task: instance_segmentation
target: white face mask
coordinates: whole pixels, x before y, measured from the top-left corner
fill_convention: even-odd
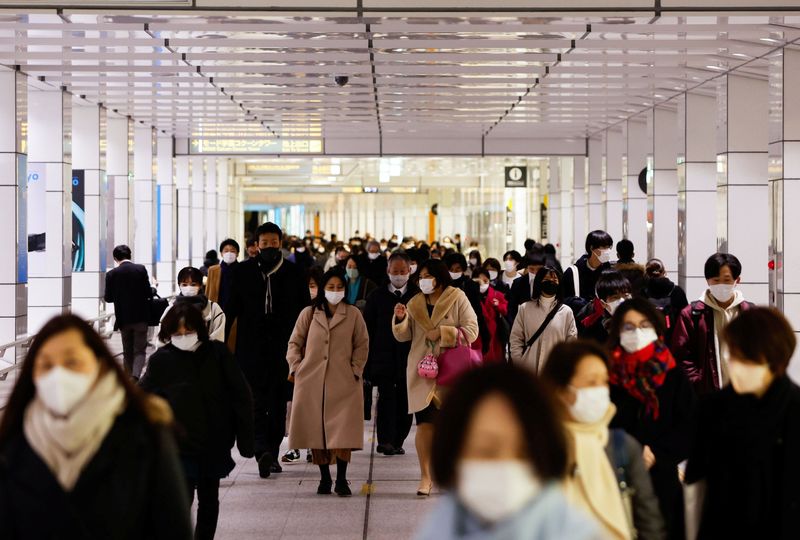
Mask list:
[[[170,340],[173,346],[183,351],[192,352],[199,348],[200,343],[196,332],[183,335],[173,335]]]
[[[345,295],[345,291],[331,291],[325,290],[325,297],[328,302],[333,305],[337,305],[344,299]]]
[[[457,495],[460,501],[468,510],[484,521],[491,523],[497,523],[512,516],[524,508],[542,489],[540,480],[535,476],[529,463],[519,460],[463,460],[458,467]]]
[[[601,264],[609,263],[611,260],[612,256],[611,249],[602,249],[598,255],[597,256],[598,259]]]
[[[189,297],[193,297],[199,295],[199,286],[182,285],[179,287],[182,296]]]
[[[517,265],[516,261],[512,260],[508,260],[504,262],[504,265],[506,272],[513,272],[517,270]]]
[[[409,279],[409,275],[389,275],[389,278],[392,285],[394,287],[397,289],[402,289],[407,283]]]
[[[478,262],[477,259],[472,258],[470,259],[469,260],[469,264],[473,266],[478,266]]]
[[[591,387],[574,389],[576,396],[576,402],[570,406],[570,412],[574,420],[581,423],[593,424],[601,420],[608,410],[610,405],[610,391],[608,386],[595,386]]]
[[[222,260],[227,264],[231,264],[237,260],[237,254],[233,252],[226,252],[222,254]]]
[[[428,278],[426,279],[420,279],[419,284],[420,290],[425,294],[431,294],[435,291],[434,282],[434,278]]]
[[[305,247],[298,247],[294,249],[296,252],[301,253],[305,252]]]
[[[492,281],[496,280],[498,276],[498,272],[493,270],[490,270],[488,271],[491,282]]]
[[[753,364],[735,361],[730,361],[728,365],[731,382],[733,387],[737,394],[754,394],[759,392],[764,389],[769,372],[769,368],[767,364]]]
[[[710,285],[709,288],[711,295],[719,302],[724,303],[730,301],[734,295],[735,284],[717,284],[715,285]]]
[[[462,277],[463,273],[459,272],[458,273],[454,272],[449,272],[450,276],[453,281],[460,279]]]
[[[416,273],[417,269],[417,264],[411,264],[410,267],[410,274],[412,274]]]
[[[620,332],[620,344],[625,351],[632,354],[641,350],[647,347],[658,339],[658,336],[654,328],[636,328],[638,329]]]
[[[375,253],[371,252],[367,254],[369,255],[368,256],[369,260],[376,260],[380,255],[379,251]]]
[[[487,292],[489,288],[489,283],[482,283],[480,284],[479,285],[479,289],[482,295],[483,294],[487,293]]]
[[[613,316],[618,307],[628,299],[624,297],[610,302],[604,302],[605,308],[609,315]]]
[[[68,416],[80,401],[86,396],[97,379],[99,371],[98,365],[92,373],[80,373],[57,365],[45,374],[36,379],[35,384],[38,397],[50,412],[60,416]]]
[[[310,297],[312,300],[316,298],[318,293],[318,289],[316,288],[309,288],[309,293]]]

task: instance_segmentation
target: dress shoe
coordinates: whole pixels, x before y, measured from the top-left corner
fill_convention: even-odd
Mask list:
[[[353,495],[349,486],[349,482],[345,480],[337,480],[335,484],[334,492],[340,497],[349,497]]]
[[[262,478],[269,478],[271,474],[271,468],[273,461],[273,459],[270,453],[266,452],[267,453],[262,454],[258,461],[259,476]]]
[[[331,491],[332,485],[332,480],[321,480],[318,487],[317,492],[318,495],[329,495],[333,492]]]
[[[272,473],[282,473],[283,471],[282,467],[277,461],[273,461],[273,462],[270,467],[271,474]]]
[[[393,446],[389,444],[379,444],[376,449],[377,453],[387,455],[385,456],[390,456],[395,454],[395,450]]]
[[[419,485],[416,495],[422,497],[426,497],[430,496],[433,486],[432,482],[426,486],[421,484]]]
[[[394,454],[397,455],[405,455],[406,452],[405,451],[402,447],[394,447]]]

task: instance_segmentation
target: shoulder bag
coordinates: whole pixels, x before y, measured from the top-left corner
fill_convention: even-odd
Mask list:
[[[529,348],[533,345],[546,329],[554,318],[560,309],[563,303],[559,301],[547,316],[538,329],[533,335],[527,342],[523,350],[523,356]]]
[[[471,348],[469,343],[464,334],[463,329],[459,328],[455,347],[447,349],[441,352],[438,360],[439,366],[439,371],[437,379],[437,384],[444,386],[452,385],[463,373],[478,366],[482,363],[482,357],[481,352]]]

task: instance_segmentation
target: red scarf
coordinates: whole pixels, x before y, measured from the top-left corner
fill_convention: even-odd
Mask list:
[[[582,325],[586,328],[590,328],[599,320],[604,316],[605,312],[605,308],[599,298],[594,298],[592,304],[593,309],[591,314],[586,317],[581,321]]]
[[[657,389],[662,386],[669,371],[676,367],[676,363],[669,349],[660,341],[656,341],[643,349],[632,354],[619,347],[612,352],[609,383],[622,387],[632,396],[645,405],[645,414],[651,415],[654,420],[659,418],[659,403],[656,393]]]

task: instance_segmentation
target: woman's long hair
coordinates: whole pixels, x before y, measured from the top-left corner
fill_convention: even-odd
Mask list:
[[[69,314],[56,317],[47,322],[34,339],[24,361],[15,386],[7,403],[0,426],[0,448],[3,448],[14,435],[22,430],[24,412],[37,393],[33,378],[33,370],[36,358],[43,345],[54,336],[73,330],[78,332],[86,346],[90,348],[98,360],[101,374],[112,371],[125,391],[128,404],[152,423],[165,423],[168,419],[163,417],[165,411],[158,411],[156,405],[137,387],[133,384],[130,378],[114,358],[103,340],[88,323],[74,315]]]

